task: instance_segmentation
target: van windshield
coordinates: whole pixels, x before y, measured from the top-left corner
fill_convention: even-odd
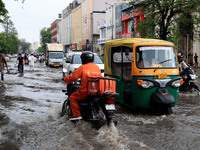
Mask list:
[[[136,48],[136,63],[138,68],[146,68],[144,69],[153,68],[176,68],[177,66],[177,62],[174,47],[170,46],[141,46]]]
[[[59,59],[63,59],[63,53],[61,52],[52,52],[50,53],[49,54],[49,58]]]

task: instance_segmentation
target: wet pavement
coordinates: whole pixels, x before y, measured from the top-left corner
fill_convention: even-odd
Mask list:
[[[62,76],[61,68],[50,68],[43,65],[45,64],[36,63],[34,71],[29,71],[29,66],[25,66],[25,70],[23,75],[18,74],[14,62],[9,62],[10,74],[5,73],[5,81],[0,83],[0,150],[84,150],[141,150],[163,150],[167,149],[171,150],[175,149],[186,150],[190,149],[195,150],[200,150],[200,96],[196,93],[180,93],[178,99],[177,104],[173,109],[174,114],[167,116],[160,116],[150,115],[146,113],[137,113],[129,110],[125,107],[116,105],[117,109],[116,114],[118,119],[118,123],[117,127],[111,127],[110,129],[105,126],[98,128],[94,127],[91,123],[82,121],[76,124],[71,123],[66,116],[64,117],[60,117],[60,113],[62,104],[66,97],[62,91],[62,89],[67,85],[61,80]],[[196,69],[196,73],[200,78],[200,69]]]

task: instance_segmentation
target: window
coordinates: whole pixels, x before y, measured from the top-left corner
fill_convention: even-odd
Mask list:
[[[169,46],[145,46],[141,47],[137,47],[136,50],[136,57],[137,67],[140,68],[160,68],[173,68],[177,67],[177,62],[175,53],[174,48],[175,47]]]
[[[101,38],[106,38],[106,28],[103,28],[101,31]]]
[[[58,53],[54,52],[50,52],[52,53],[49,53],[49,57],[51,58],[58,59],[62,59],[63,57],[63,53],[56,52]]]
[[[131,19],[129,22],[128,20],[128,33],[132,32],[131,29],[133,22]]]

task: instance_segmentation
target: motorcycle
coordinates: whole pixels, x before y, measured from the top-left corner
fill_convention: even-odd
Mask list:
[[[115,115],[114,116],[115,107],[114,103],[115,101],[115,97],[114,97],[116,93],[104,92],[106,93],[104,93],[100,95],[89,95],[86,99],[79,102],[80,109],[83,120],[88,121],[98,121],[102,123],[107,123],[108,126],[110,126],[113,122],[115,126],[117,125],[117,121]],[[72,117],[72,111],[70,105],[70,100],[69,98],[71,94],[77,91],[81,84],[80,85],[80,81],[75,81],[67,85],[67,90],[63,90],[63,91],[68,97],[64,102],[62,108],[61,116],[68,115],[68,117]]]
[[[179,90],[181,91],[185,91],[185,92],[187,91],[192,92],[199,91],[200,93],[200,89],[198,84],[193,81],[197,78],[195,73],[194,72],[194,71],[190,66],[188,63],[187,67],[183,68],[183,70],[180,74],[180,75],[182,78],[184,82],[180,87]]]

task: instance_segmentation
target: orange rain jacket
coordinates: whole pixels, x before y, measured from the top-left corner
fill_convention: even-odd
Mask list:
[[[96,64],[94,64],[91,62],[80,66],[78,69],[73,72],[68,76],[65,76],[64,80],[66,83],[70,83],[80,78],[81,78],[81,87],[79,89],[80,92],[83,93],[87,93],[87,89],[88,77],[101,77],[101,72],[99,68]]]
[[[79,101],[80,101],[87,98],[88,94],[87,91],[88,77],[101,77],[101,72],[99,68],[96,64],[90,63],[88,63],[81,66],[76,70],[69,75],[70,76],[65,76],[64,81],[68,83],[70,83],[80,78],[81,78],[81,86],[78,91],[75,92],[70,95],[70,105],[72,110],[73,116],[74,117],[80,117],[81,115],[80,108],[78,102]]]

